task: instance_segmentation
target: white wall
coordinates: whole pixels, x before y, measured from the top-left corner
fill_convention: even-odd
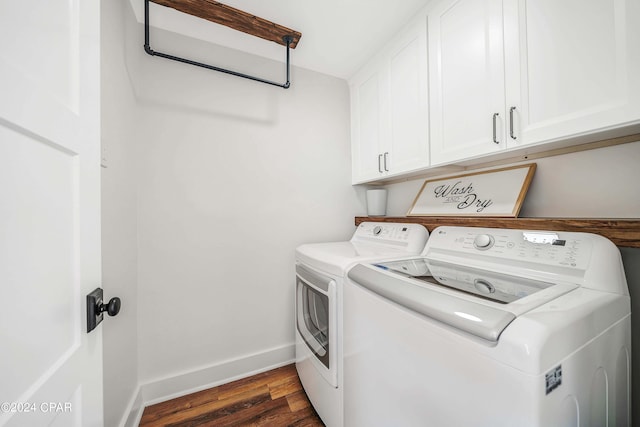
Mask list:
[[[118,316],[111,318],[106,316],[101,326],[103,330],[104,396],[105,426],[117,426],[129,410],[128,406],[137,390],[138,382],[137,359],[138,355],[137,332],[137,248],[135,164],[133,146],[136,140],[136,107],[124,64],[124,24],[125,1],[101,1],[101,16],[102,144],[106,150],[107,168],[102,168],[102,229],[103,285],[106,300],[118,295],[122,301],[122,307]]]
[[[345,81],[293,67],[291,89],[285,90],[146,55],[142,49],[142,26],[132,26],[127,37],[128,64],[139,105],[137,152],[139,262],[139,374],[142,384],[285,347],[286,363],[293,354],[294,328],[293,324],[294,248],[304,242],[347,239],[354,231],[354,216],[361,206],[358,191],[350,185],[349,91]],[[284,65],[153,29],[151,48],[283,81]],[[256,363],[249,370],[267,368]]]
[[[640,141],[627,144],[533,160],[537,165],[536,172],[520,212],[520,217],[612,218],[640,218],[640,192],[637,187],[640,177]],[[410,181],[388,185],[388,216],[404,216],[408,211],[420,189],[424,179]]]

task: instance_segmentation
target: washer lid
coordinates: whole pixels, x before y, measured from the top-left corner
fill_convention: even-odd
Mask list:
[[[441,263],[431,264],[422,258],[377,263],[373,265],[359,263],[348,272],[349,279],[373,292],[410,310],[471,334],[491,342],[497,342],[500,335],[512,321],[521,315],[578,287],[578,285],[562,283],[553,284],[458,266],[445,265]],[[493,295],[497,292],[501,294],[500,298],[488,298],[493,287]]]

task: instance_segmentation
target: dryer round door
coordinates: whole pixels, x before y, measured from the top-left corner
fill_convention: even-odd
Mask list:
[[[333,387],[337,386],[336,353],[336,284],[333,279],[317,274],[299,266],[295,269],[297,273],[296,288],[296,322],[297,330],[313,357],[311,358],[316,368]]]

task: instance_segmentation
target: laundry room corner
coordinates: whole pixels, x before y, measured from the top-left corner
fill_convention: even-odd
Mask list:
[[[640,0],[539,1],[407,0],[362,0],[311,2],[284,0],[8,0],[0,4],[0,288],[6,301],[0,320],[3,360],[0,364],[0,427],[44,426],[131,427],[194,425],[344,427],[553,426],[640,427],[640,358],[640,24]]]

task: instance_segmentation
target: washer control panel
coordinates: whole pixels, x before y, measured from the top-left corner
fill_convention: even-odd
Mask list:
[[[440,227],[431,234],[427,249],[442,249],[458,252],[462,254],[480,254],[505,260],[509,259],[578,269],[586,269],[590,260],[592,249],[592,243],[588,235],[581,233],[513,230],[505,229],[487,229],[463,227]]]

